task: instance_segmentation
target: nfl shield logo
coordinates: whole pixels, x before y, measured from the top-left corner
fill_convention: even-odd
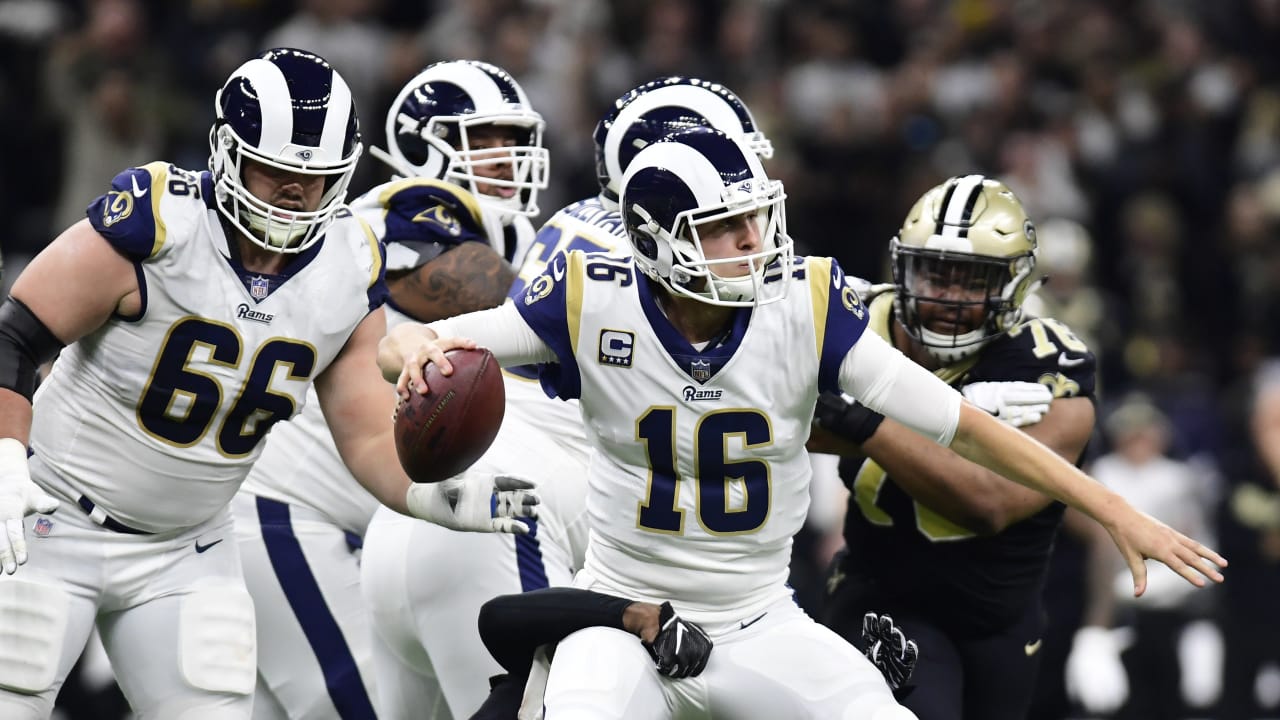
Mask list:
[[[690,370],[692,379],[700,383],[704,383],[711,378],[711,362],[704,360],[696,360],[691,362]]]
[[[36,519],[33,528],[34,534],[39,537],[46,537],[50,534],[52,527],[52,523],[49,519],[42,517]]]
[[[268,296],[270,288],[268,279],[260,276],[250,279],[250,294],[256,300],[260,301],[264,299]]]

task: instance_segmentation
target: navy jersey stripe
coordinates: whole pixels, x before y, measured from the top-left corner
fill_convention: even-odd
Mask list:
[[[530,531],[528,535],[519,535],[515,536],[516,557],[522,592],[546,588],[549,584],[540,547],[540,543],[537,537],[538,525],[536,520],[527,519],[522,521],[529,527]]]
[[[372,718],[376,716],[353,656],[339,626],[333,617],[292,528],[289,505],[258,496],[256,502],[263,540],[274,571],[284,593],[323,671],[328,692],[341,719],[348,720]]]

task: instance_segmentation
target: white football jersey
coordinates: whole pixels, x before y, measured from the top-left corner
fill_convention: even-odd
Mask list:
[[[542,378],[563,398],[579,397],[588,435],[598,451],[592,455],[587,502],[592,534],[585,571],[609,586],[643,599],[669,600],[683,612],[707,621],[742,617],[791,594],[786,585],[792,538],[804,522],[809,502],[810,465],[805,448],[818,390],[837,391],[840,364],[866,327],[866,312],[837,264],[829,258],[796,258],[788,294],[781,302],[738,311],[731,329],[699,351],[671,326],[630,258],[574,252],[556,256],[516,304],[522,316],[560,359]],[[783,272],[777,269],[765,281],[778,282]]]
[[[385,300],[382,251],[367,225],[343,210],[315,246],[300,254],[282,275],[271,276],[245,271],[222,229],[209,173],[194,173],[161,162],[118,174],[111,190],[88,207],[89,219],[99,233],[135,263],[144,309],[135,317],[113,316],[100,328],[65,349],[36,397],[30,446],[71,493],[83,493],[115,519],[142,530],[159,531],[191,526],[206,520],[226,506],[262,449],[261,441],[274,424],[294,416],[304,404],[307,390],[343,347],[356,326]]]
[[[524,297],[528,283],[543,273],[549,260],[557,254],[577,250],[588,253],[608,253],[618,255],[629,255],[631,250],[624,223],[616,207],[608,206],[597,196],[571,204],[555,213],[539,231],[524,259],[509,295],[517,301]],[[574,455],[585,465],[590,453],[577,401],[562,402],[550,399],[539,381],[536,366],[504,368],[504,376],[508,413],[525,419],[542,429],[565,451]]]
[[[318,511],[345,530],[363,536],[379,502],[351,475],[341,458],[318,403],[312,396],[306,408],[290,422],[276,427],[243,486],[246,492]],[[351,203],[351,208],[386,245],[388,271],[409,270],[460,242],[484,241],[500,253],[503,227],[495,215],[479,206],[471,195],[451,184],[431,179],[414,178],[394,181],[375,187]],[[412,320],[388,303],[386,315],[388,328]]]

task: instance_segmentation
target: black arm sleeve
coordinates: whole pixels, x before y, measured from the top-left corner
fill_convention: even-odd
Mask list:
[[[496,597],[485,603],[480,612],[478,621],[481,638],[494,659],[512,675],[528,675],[537,646],[559,641],[576,631],[589,627],[600,626],[623,629],[623,612],[634,601],[580,589],[558,587]]]

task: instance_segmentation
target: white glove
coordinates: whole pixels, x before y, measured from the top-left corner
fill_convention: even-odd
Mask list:
[[[50,513],[57,509],[58,501],[47,494],[31,481],[28,470],[26,446],[15,438],[0,438],[0,525],[4,525],[0,537],[0,565],[7,574],[15,573],[18,565],[26,564],[27,558],[24,521],[25,516],[33,512]]]
[[[1067,695],[1091,713],[1106,714],[1114,712],[1125,702],[1129,695],[1129,686],[1127,674],[1120,659],[1122,644],[1117,631],[1095,626],[1085,626],[1077,630],[1074,637],[1072,648],[1067,660],[1065,675]]]
[[[960,390],[965,398],[978,407],[991,414],[1012,427],[1021,427],[1037,423],[1048,413],[1053,397],[1052,391],[1045,385],[1038,383],[1015,381],[1006,382],[977,382],[966,385]]]
[[[529,532],[528,526],[516,518],[536,518],[540,500],[533,481],[514,475],[468,471],[442,482],[430,484],[416,483],[409,488],[406,501],[410,514],[450,529],[473,532],[503,532],[523,535]]]

